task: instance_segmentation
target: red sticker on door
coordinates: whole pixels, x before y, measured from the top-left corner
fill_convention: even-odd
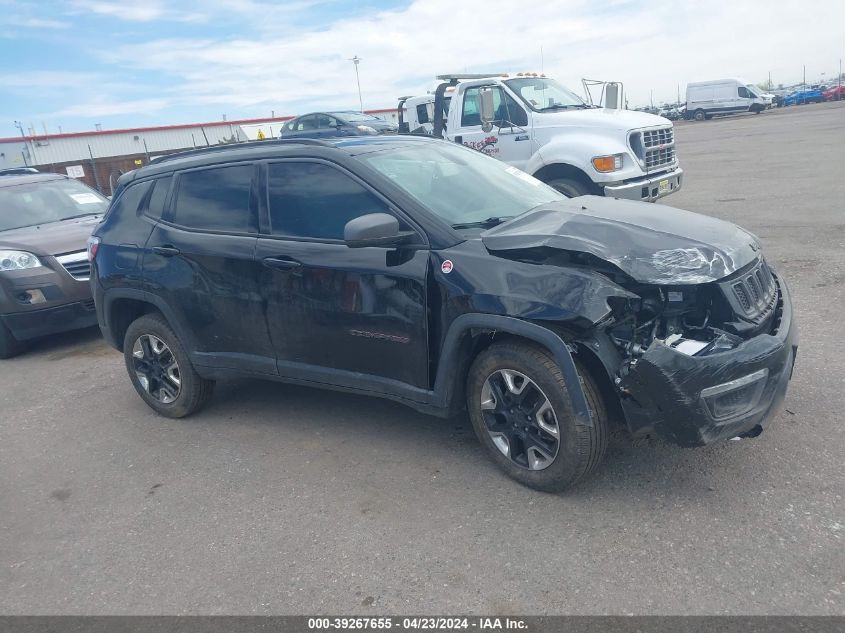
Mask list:
[[[443,261],[441,265],[441,271],[445,274],[451,273],[453,269],[453,265],[452,261],[447,259],[447,260]]]

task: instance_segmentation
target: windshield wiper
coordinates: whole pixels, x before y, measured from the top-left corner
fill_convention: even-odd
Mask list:
[[[452,228],[457,229],[482,228],[491,228],[511,219],[516,216],[497,216],[478,221],[452,224]]]
[[[71,216],[60,218],[55,221],[62,221],[81,218],[84,217],[101,215],[104,212],[100,211],[101,212],[91,212],[78,215]]]
[[[556,104],[549,106],[545,107],[538,110],[540,112],[559,109],[577,108],[581,109],[585,109],[589,107],[587,104]]]

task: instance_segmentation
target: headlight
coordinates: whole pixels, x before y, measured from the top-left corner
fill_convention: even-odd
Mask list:
[[[36,256],[28,252],[7,250],[0,250],[0,271],[7,271],[35,268],[43,266]]]
[[[592,160],[593,167],[598,171],[604,173],[616,171],[622,168],[622,154],[594,157]]]
[[[378,132],[373,128],[369,126],[365,125],[358,125],[357,128],[360,131],[366,134],[370,134],[374,135]]]

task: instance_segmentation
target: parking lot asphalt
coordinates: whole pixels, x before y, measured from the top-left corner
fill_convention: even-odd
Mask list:
[[[677,147],[686,176],[683,190],[664,203],[738,222],[759,235],[769,258],[789,282],[802,335],[795,374],[784,409],[761,437],[690,450],[614,433],[604,465],[587,481],[561,496],[527,490],[504,476],[482,452],[467,421],[434,419],[387,401],[270,383],[242,381],[221,383],[209,408],[181,422],[156,416],[132,390],[119,353],[104,345],[95,329],[46,339],[24,356],[0,363],[0,614],[267,614],[364,613],[529,614],[845,614],[845,434],[844,430],[845,348],[845,104],[824,104],[676,126]]]

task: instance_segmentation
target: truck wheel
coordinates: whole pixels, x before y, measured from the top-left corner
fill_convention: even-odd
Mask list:
[[[545,184],[547,184],[569,198],[572,198],[585,195],[589,195],[591,192],[588,186],[579,180],[567,178],[552,179]]]
[[[607,416],[605,407],[595,383],[584,369],[579,367],[582,384],[593,419],[593,427],[576,424],[566,384],[560,369],[547,351],[537,346],[519,343],[502,343],[493,345],[478,356],[470,369],[467,384],[467,399],[469,414],[475,433],[494,461],[506,474],[526,486],[548,492],[558,492],[574,484],[596,468],[604,456],[607,443]]]
[[[704,121],[705,119],[705,113],[703,110],[699,109],[694,112],[693,118],[697,121]]]
[[[165,416],[175,418],[185,417],[198,410],[210,399],[215,382],[204,379],[195,371],[181,343],[164,318],[157,314],[148,314],[139,318],[130,325],[125,335],[123,348],[126,367],[133,385],[140,396],[152,409]]]
[[[17,341],[6,326],[0,321],[0,359],[8,359],[21,353],[25,347],[21,342]]]

